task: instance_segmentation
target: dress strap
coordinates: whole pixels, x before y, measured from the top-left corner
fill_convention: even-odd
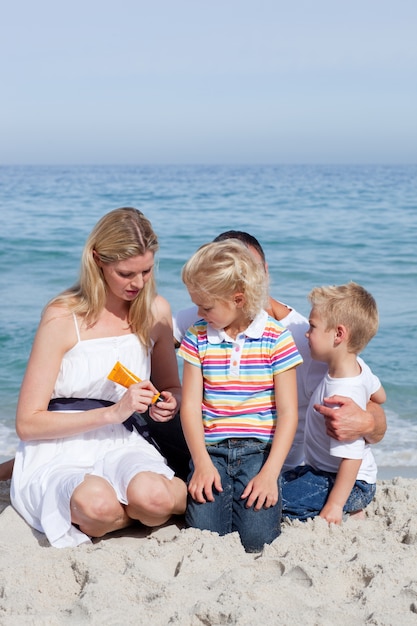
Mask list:
[[[81,341],[79,329],[77,321],[77,318],[75,313],[73,313],[74,324],[75,326],[78,342],[80,342]]]

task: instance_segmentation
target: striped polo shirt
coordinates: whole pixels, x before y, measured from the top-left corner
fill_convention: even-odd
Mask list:
[[[274,384],[274,376],[303,362],[289,330],[262,310],[246,330],[242,332],[233,340],[222,330],[216,330],[204,320],[200,320],[188,330],[181,344],[178,355],[188,362],[201,368],[203,379],[202,415],[206,444],[210,445],[229,438],[255,438],[267,443],[272,443],[276,421],[276,414]]]

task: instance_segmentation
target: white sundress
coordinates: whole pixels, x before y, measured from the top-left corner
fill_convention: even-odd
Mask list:
[[[70,499],[74,490],[83,480],[86,474],[102,476],[111,483],[121,503],[126,504],[126,489],[132,477],[142,471],[151,471],[172,478],[174,473],[159,452],[135,430],[131,432],[121,424],[113,424],[66,438],[19,443],[16,455],[10,493],[12,505],[32,527],[46,534],[49,541],[55,547],[73,547],[91,540],[71,523]],[[91,398],[117,402],[126,390],[106,378],[118,360],[142,379],[150,379],[150,357],[134,334],[81,341],[77,326],[78,343],[64,355],[53,393],[52,398]]]

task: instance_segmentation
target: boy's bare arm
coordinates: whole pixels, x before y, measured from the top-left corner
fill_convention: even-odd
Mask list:
[[[324,518],[329,523],[341,524],[343,513],[343,508],[348,498],[355,483],[362,459],[349,459],[343,458],[340,464],[335,483],[323,508],[320,513],[320,517]]]

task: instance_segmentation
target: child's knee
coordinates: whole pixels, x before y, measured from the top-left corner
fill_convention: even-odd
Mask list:
[[[262,509],[256,512],[249,510],[246,518],[244,516],[239,519],[236,528],[246,552],[258,552],[262,550],[265,544],[270,544],[281,534],[281,517],[280,513],[281,509],[279,505],[267,509]]]

